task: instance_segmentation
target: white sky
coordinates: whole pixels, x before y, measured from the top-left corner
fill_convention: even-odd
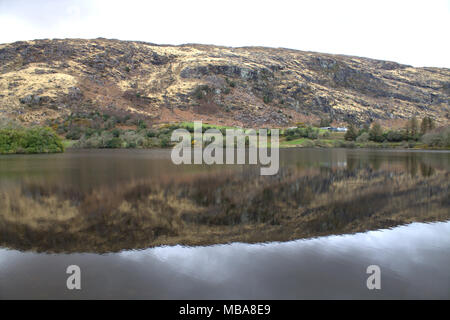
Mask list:
[[[45,38],[92,38],[101,37],[128,40],[138,40],[162,44],[200,43],[233,46],[260,46],[292,48],[301,50],[354,55],[393,61],[418,66],[450,67],[450,0],[407,0],[361,0],[357,1],[337,0],[292,1],[283,0],[267,1],[225,0],[221,1],[207,0],[161,0],[157,1],[71,0],[0,0],[0,43]]]

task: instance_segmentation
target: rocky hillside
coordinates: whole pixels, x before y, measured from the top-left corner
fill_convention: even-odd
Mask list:
[[[283,49],[252,47],[234,48],[191,44],[178,46],[157,45],[148,43],[101,39],[90,40],[66,39],[62,40],[39,40],[0,45],[0,117],[14,118],[29,123],[41,123],[48,119],[56,119],[76,111],[98,111],[104,114],[125,113],[154,123],[189,120],[202,120],[210,123],[253,126],[288,126],[298,122],[312,122],[324,118],[330,118],[338,123],[351,120],[360,123],[375,121],[394,124],[414,116],[431,116],[440,124],[449,124],[450,69],[438,68],[415,68],[397,63],[350,56],[334,55]]]

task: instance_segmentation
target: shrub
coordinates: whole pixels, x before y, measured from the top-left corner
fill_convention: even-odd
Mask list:
[[[448,128],[445,128],[439,132],[434,132],[425,134],[422,138],[422,142],[428,146],[435,147],[437,147],[450,148],[450,127],[446,127]]]
[[[298,138],[302,138],[317,139],[319,135],[319,130],[315,128],[308,126],[310,127],[302,128],[288,129],[285,131],[285,135],[287,140],[293,140]]]
[[[375,122],[369,132],[369,138],[371,141],[380,142],[384,141],[383,132],[380,124]]]
[[[391,130],[387,132],[385,136],[386,140],[390,142],[398,142],[403,141],[405,137],[402,131]]]
[[[50,153],[63,152],[64,148],[61,139],[51,128],[45,127],[31,127],[29,128],[19,127],[11,128],[13,127],[0,129],[0,154],[27,153]]]
[[[122,146],[122,140],[119,138],[115,137],[111,139],[106,141],[105,144],[105,148],[121,148]]]
[[[319,133],[319,138],[324,139],[326,139],[330,137],[330,132],[326,131],[327,132],[324,132],[320,134]]]
[[[100,148],[102,144],[101,138],[100,137],[98,133],[95,133],[89,136],[89,137],[85,135],[75,144],[74,145],[75,147],[90,148]]]
[[[199,100],[203,99],[211,90],[211,88],[207,85],[200,85],[198,86],[197,86],[193,93],[194,97]]]
[[[345,140],[350,141],[355,141],[358,135],[358,131],[357,130],[353,124],[350,124],[347,131],[344,136]]]
[[[358,135],[360,135],[364,133],[369,133],[370,129],[370,126],[367,124],[363,124],[362,129],[361,127],[358,133]]]
[[[164,128],[159,131],[157,136],[160,138],[162,138],[162,137],[167,135],[170,134],[171,130],[168,128]]]
[[[297,131],[296,130],[298,129],[287,129],[284,134],[288,137],[293,136],[295,135]]]
[[[315,129],[311,127],[307,127],[306,130],[306,137],[310,139],[316,139],[318,138],[319,130]]]
[[[146,134],[148,138],[149,137],[150,138],[158,136],[157,135],[157,131],[156,131],[152,129],[151,129],[149,130],[148,130]]]
[[[126,147],[129,148],[143,147],[145,145],[146,139],[143,135],[134,131],[130,130],[131,131],[126,131],[121,137],[126,143]]]
[[[356,138],[356,142],[360,143],[364,143],[369,141],[369,134],[370,133],[364,132]]]
[[[138,128],[142,129],[146,129],[147,128],[147,124],[146,122],[142,120],[138,120],[137,123]]]
[[[271,102],[272,102],[272,97],[269,95],[265,95],[263,98],[264,103],[267,104]]]
[[[83,133],[83,130],[79,127],[71,127],[67,133],[65,137],[70,140],[79,140],[81,137]]]
[[[113,137],[118,138],[121,134],[121,130],[116,128],[117,129],[113,129],[111,132],[113,136]]]
[[[161,140],[160,144],[162,148],[163,147],[164,148],[169,147],[171,146],[171,142],[169,138],[167,137],[163,137]]]

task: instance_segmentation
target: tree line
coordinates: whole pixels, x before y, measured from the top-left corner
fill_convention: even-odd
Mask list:
[[[384,130],[378,122],[374,122],[371,126],[367,125],[367,124],[360,128],[357,128],[354,124],[350,123],[344,138],[349,141],[367,142],[365,141],[383,142],[418,141],[425,135],[435,129],[435,121],[430,117],[426,116],[420,121],[415,117],[411,118],[404,127],[405,128]]]

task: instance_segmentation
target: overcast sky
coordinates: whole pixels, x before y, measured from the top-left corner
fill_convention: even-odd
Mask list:
[[[162,44],[200,43],[233,46],[256,46],[283,47],[302,50],[354,55],[393,61],[418,66],[450,67],[450,0],[410,0],[404,1],[386,0],[318,0],[310,1],[288,0],[257,1],[235,0],[179,0],[140,1],[136,0],[119,1],[109,0],[0,0],[0,43],[45,38],[94,38],[101,37],[128,40],[138,40]]]

